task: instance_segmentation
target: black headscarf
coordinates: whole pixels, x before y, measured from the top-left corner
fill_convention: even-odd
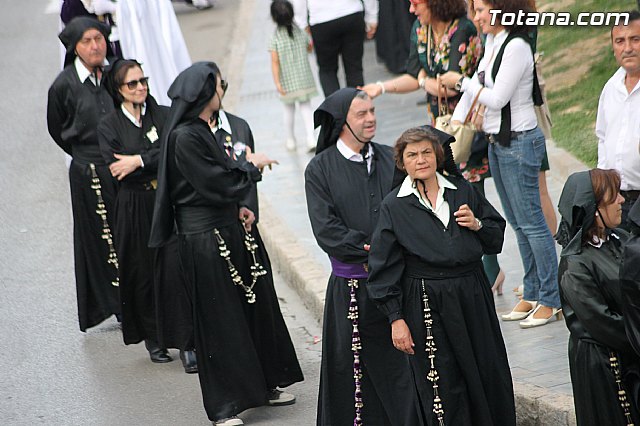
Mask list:
[[[558,205],[558,209],[561,216],[561,220],[558,231],[555,238],[563,248],[561,254],[562,257],[581,253],[582,249],[583,237],[585,231],[589,230],[595,221],[595,214],[597,210],[596,201],[590,174],[590,171],[582,171],[573,174],[568,178],[564,186]]]
[[[632,232],[637,235],[640,235],[640,197],[634,204],[629,211],[627,219],[631,227]]]
[[[197,62],[180,73],[169,88],[168,94],[172,101],[171,108],[160,139],[161,147],[161,157],[158,166],[158,182],[151,233],[149,243],[150,247],[161,247],[174,232],[174,211],[170,196],[169,182],[167,174],[169,159],[169,143],[171,133],[180,123],[190,121],[196,118],[216,93],[217,77],[220,72],[216,64],[212,62]]]
[[[321,127],[316,148],[316,154],[318,154],[332,145],[336,144],[343,127],[346,122],[348,112],[352,102],[355,97],[360,90],[353,88],[342,88],[332,94],[324,100],[314,113],[314,128]]]
[[[72,64],[76,56],[76,45],[82,38],[84,33],[90,29],[95,29],[102,33],[105,38],[107,49],[106,56],[112,58],[113,54],[108,40],[110,32],[110,28],[96,19],[84,16],[80,16],[73,19],[68,23],[59,35],[59,38],[66,50],[64,63],[64,67]]]
[[[123,103],[123,99],[118,82],[114,81],[119,70],[125,65],[129,63],[133,63],[142,69],[142,65],[134,59],[117,59],[106,68],[105,69],[105,79],[104,83],[105,87],[112,98],[113,98],[115,106],[118,107]]]

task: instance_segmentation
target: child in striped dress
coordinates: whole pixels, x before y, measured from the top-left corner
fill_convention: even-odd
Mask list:
[[[271,5],[271,15],[277,27],[270,44],[272,70],[274,81],[284,107],[284,122],[287,133],[286,146],[287,150],[295,150],[296,146],[294,127],[295,106],[297,102],[303,119],[306,134],[307,148],[311,151],[315,150],[316,143],[314,136],[313,118],[310,99],[318,93],[308,58],[308,54],[312,49],[310,37],[293,23],[294,12],[292,4],[287,0],[274,0]]]

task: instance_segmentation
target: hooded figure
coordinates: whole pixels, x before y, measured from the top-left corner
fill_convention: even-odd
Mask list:
[[[620,283],[623,296],[623,311],[625,319],[625,327],[627,336],[637,355],[640,354],[640,269],[640,228],[640,199],[633,205],[628,215],[627,222],[631,231],[631,236],[624,246],[620,271]],[[636,406],[640,406],[640,391],[637,387],[629,390],[632,394],[632,398],[635,402]]]
[[[463,178],[452,160],[450,146],[451,136],[426,126],[406,130],[396,142],[396,164],[408,170],[409,176],[385,198],[380,207],[380,217],[372,239],[369,257],[369,277],[366,289],[370,298],[391,324],[385,336],[399,353],[407,353],[412,389],[418,399],[417,406],[422,408],[420,421],[406,424],[493,425],[515,426],[516,422],[512,381],[504,343],[496,315],[493,294],[481,261],[483,254],[500,254],[504,237],[505,221],[489,202]],[[394,394],[402,394],[400,389],[395,389]]]
[[[77,55],[76,48],[77,43],[81,40],[85,32],[90,29],[97,29],[104,37],[108,41],[110,30],[108,26],[91,17],[84,16],[80,16],[71,20],[65,27],[59,35],[60,40],[64,46],[66,51],[64,63],[64,67],[70,65],[75,59]],[[114,56],[110,43],[106,42],[107,50],[106,57],[110,58]]]
[[[74,255],[80,329],[84,331],[114,314],[119,315],[120,307],[118,292],[118,262],[113,242],[112,227],[114,199],[117,191],[116,182],[100,153],[97,131],[99,121],[114,110],[114,103],[103,84],[104,76],[101,70],[108,48],[107,41],[108,31],[104,25],[92,18],[80,17],[72,20],[59,36],[67,51],[65,66],[48,90],[47,125],[50,134],[58,146],[72,157],[69,174],[74,223]],[[93,28],[100,32],[87,43],[79,44],[85,33]],[[79,51],[85,59],[76,56]]]
[[[620,181],[616,171],[595,169],[572,174],[567,180],[558,205],[562,218],[557,238],[562,246],[560,291],[563,311],[567,327],[570,332],[568,354],[577,422],[581,425],[626,424],[637,422],[638,366],[638,356],[633,350],[628,337],[629,332],[638,335],[638,324],[632,326],[624,314],[619,275],[623,242],[628,237],[624,231],[610,228],[603,215],[604,211],[609,222],[608,208],[618,202]],[[604,224],[604,230],[598,232],[598,223]],[[601,201],[596,199],[596,193],[604,194]],[[613,192],[615,201],[607,200]]]
[[[168,92],[173,101],[161,142],[162,153],[158,171],[158,185],[150,243],[154,247],[165,244],[174,232],[178,232],[180,260],[190,294],[199,377],[205,409],[213,423],[242,424],[235,416],[246,409],[267,404],[280,405],[294,403],[295,396],[276,390],[304,379],[288,332],[280,311],[268,258],[260,242],[240,221],[243,200],[261,177],[260,171],[250,162],[232,160],[215,138],[208,123],[220,108],[219,69],[213,62],[198,62],[179,74]]]
[[[363,91],[345,87],[327,97],[314,114],[316,126],[321,126],[315,157],[310,162],[305,171],[305,189],[309,217],[317,243],[330,259],[332,271],[327,287],[324,310],[321,373],[317,415],[317,425],[376,424],[418,424],[409,374],[404,356],[393,348],[388,339],[389,326],[385,318],[368,299],[365,288],[367,277],[368,247],[379,216],[380,203],[392,188],[394,169],[393,150],[388,146],[362,140],[362,129],[374,127],[375,115],[347,124],[347,118],[351,108],[372,115],[373,103]],[[353,338],[359,341],[352,346]]]

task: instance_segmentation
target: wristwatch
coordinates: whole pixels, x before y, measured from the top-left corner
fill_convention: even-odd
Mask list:
[[[480,231],[478,230],[482,229],[483,225],[482,221],[480,219],[476,218],[475,217],[475,221],[478,228],[476,231]]]
[[[465,77],[466,76],[462,75],[459,80],[455,83],[454,87],[456,91],[461,91],[461,87],[464,79]]]

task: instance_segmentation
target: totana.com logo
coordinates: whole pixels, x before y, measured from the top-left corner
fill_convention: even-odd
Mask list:
[[[526,12],[521,10],[516,13],[512,12],[507,12],[503,13],[501,9],[492,9],[488,12],[491,14],[490,24],[494,25],[498,24],[506,26],[542,26],[546,25],[555,26],[607,26],[628,25],[629,19],[629,12],[587,12],[579,13],[575,20],[570,12]]]

